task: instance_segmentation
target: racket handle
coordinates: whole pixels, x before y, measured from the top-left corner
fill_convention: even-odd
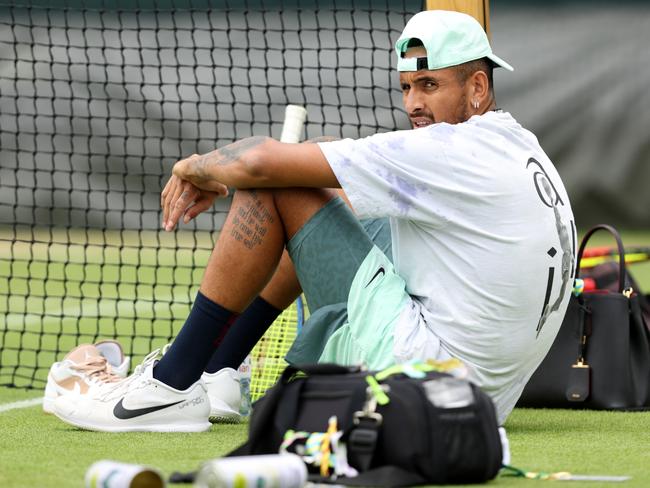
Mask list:
[[[306,108],[296,105],[287,105],[285,111],[285,116],[280,141],[287,143],[298,143],[302,138],[303,129],[307,114]]]

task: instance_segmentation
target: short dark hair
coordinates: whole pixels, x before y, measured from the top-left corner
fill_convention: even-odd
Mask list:
[[[406,49],[414,47],[417,47],[424,46],[423,42],[418,38],[410,38],[406,46]]]
[[[493,86],[493,72],[494,64],[489,58],[485,57],[479,59],[470,61],[456,66],[457,79],[463,86],[471,75],[478,71],[482,71],[486,73],[489,84],[489,89],[492,94],[494,93]]]
[[[456,70],[457,78],[460,84],[464,85],[468,78],[474,73],[478,71],[482,71],[486,73],[488,79],[490,92],[494,97],[493,80],[493,73],[494,63],[487,57],[477,59],[455,66]],[[424,47],[423,42],[418,38],[410,38],[406,46],[406,50],[415,47]]]

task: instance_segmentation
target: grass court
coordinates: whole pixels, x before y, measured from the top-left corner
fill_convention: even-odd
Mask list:
[[[227,453],[246,439],[247,424],[219,424],[202,434],[169,434],[147,433],[104,434],[78,430],[43,412],[37,402],[50,364],[78,343],[116,335],[127,349],[133,344],[135,366],[152,347],[161,347],[183,323],[215,236],[208,234],[137,232],[94,233],[86,230],[37,231],[25,229],[10,239],[9,230],[0,228],[0,255],[13,258],[0,261],[0,288],[11,291],[0,303],[0,350],[2,354],[1,384],[8,382],[7,364],[17,364],[17,384],[32,382],[38,387],[32,389],[0,387],[0,487],[82,487],[84,472],[95,460],[106,459],[157,466],[167,477],[173,471],[194,471],[201,462]],[[516,409],[507,421],[513,465],[533,471],[569,471],[576,474],[632,476],[631,480],[623,483],[575,482],[579,486],[650,487],[650,412],[611,412]],[[528,486],[560,482],[527,480],[500,476],[490,486]],[[630,266],[644,290],[650,290],[650,262]],[[623,235],[625,245],[648,245],[650,232],[628,232]],[[605,236],[595,240],[593,244],[610,244]]]

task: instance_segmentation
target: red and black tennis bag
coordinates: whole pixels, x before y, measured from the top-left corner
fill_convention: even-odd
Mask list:
[[[289,435],[299,432],[325,432],[334,415],[347,453],[347,464],[360,474],[352,477],[321,476],[317,470],[310,468],[310,480],[348,485],[381,486],[403,486],[427,484],[480,483],[495,478],[501,466],[502,450],[494,406],[490,398],[474,384],[446,373],[421,368],[413,375],[413,366],[396,366],[379,373],[329,364],[287,367],[277,384],[254,404],[249,429],[249,441],[229,455],[249,455],[277,453]],[[304,453],[305,445],[289,448],[288,452]]]

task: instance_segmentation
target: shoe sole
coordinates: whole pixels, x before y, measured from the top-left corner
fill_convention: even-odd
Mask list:
[[[212,412],[209,418],[209,422],[214,423],[222,423],[237,424],[242,422],[243,418],[240,414],[236,413],[216,412]]]
[[[56,398],[54,398],[44,397],[43,399],[42,408],[43,412],[47,414],[54,414],[54,402]]]
[[[211,398],[209,394],[208,397],[210,404],[210,410],[209,421],[213,423],[239,423],[243,418],[239,411],[234,409],[226,402],[218,398]]]
[[[233,424],[237,424],[242,421],[242,416],[237,412],[225,406],[225,405],[221,408],[214,408],[214,404],[210,410],[210,416],[209,421],[216,424],[221,423]]]
[[[44,413],[49,414],[54,414],[54,404],[57,398],[63,394],[70,393],[72,392],[69,390],[64,390],[64,392],[60,392],[55,383],[48,374],[48,379],[44,393],[42,407]]]
[[[57,412],[52,412],[61,420],[75,427],[85,430],[104,432],[112,432],[116,433],[123,432],[180,432],[191,433],[208,431],[211,427],[211,422],[192,424],[162,424],[142,425],[136,426],[132,425],[114,426],[100,426],[88,423],[80,422],[74,419],[69,418]]]

